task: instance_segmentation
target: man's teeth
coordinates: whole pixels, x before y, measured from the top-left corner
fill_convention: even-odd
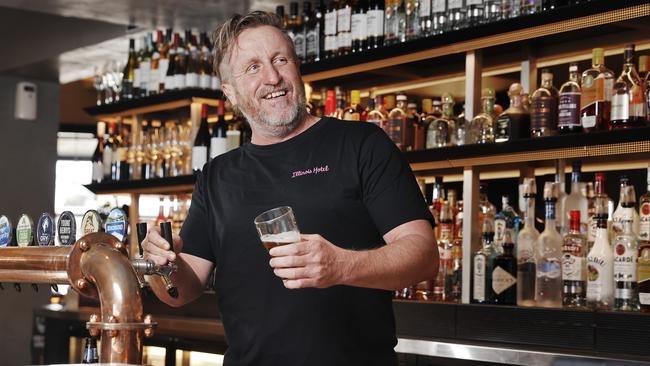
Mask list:
[[[276,91],[278,92],[273,92],[265,96],[265,99],[270,99],[275,98],[277,97],[286,95],[286,91]]]

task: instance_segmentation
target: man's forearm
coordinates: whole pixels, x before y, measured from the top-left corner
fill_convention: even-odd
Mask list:
[[[188,303],[196,299],[203,293],[204,287],[200,280],[185,259],[180,255],[176,257],[175,263],[178,269],[172,274],[171,279],[172,283],[178,288],[178,297],[176,298],[170,296],[161,277],[156,275],[149,276],[149,284],[156,295],[160,300],[173,307],[178,307]]]
[[[435,241],[416,234],[411,234],[403,237],[396,241],[376,249],[364,251],[347,251],[342,282],[347,285],[392,290],[403,288],[414,284],[426,279],[434,279],[437,272],[439,260],[437,247]]]

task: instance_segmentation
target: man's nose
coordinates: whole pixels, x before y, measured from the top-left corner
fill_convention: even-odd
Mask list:
[[[264,68],[264,76],[263,74],[264,79],[264,83],[270,85],[274,85],[278,84],[281,78],[280,74],[276,67],[272,62],[269,66]]]

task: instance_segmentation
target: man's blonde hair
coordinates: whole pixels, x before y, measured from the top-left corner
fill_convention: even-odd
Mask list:
[[[292,41],[288,35],[281,18],[273,13],[261,11],[254,11],[244,15],[236,14],[217,27],[212,34],[213,44],[213,69],[219,79],[224,80],[224,75],[221,74],[220,66],[224,60],[225,57],[229,57],[232,48],[236,43],[237,38],[244,30],[254,28],[261,26],[271,26],[276,28],[282,32],[291,45],[294,57],[296,58],[295,49]]]

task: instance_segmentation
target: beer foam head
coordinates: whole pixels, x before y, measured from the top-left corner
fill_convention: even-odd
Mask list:
[[[290,243],[294,243],[300,241],[300,233],[296,231],[288,231],[290,232],[285,232],[277,234],[266,234],[261,237],[262,242]]]

